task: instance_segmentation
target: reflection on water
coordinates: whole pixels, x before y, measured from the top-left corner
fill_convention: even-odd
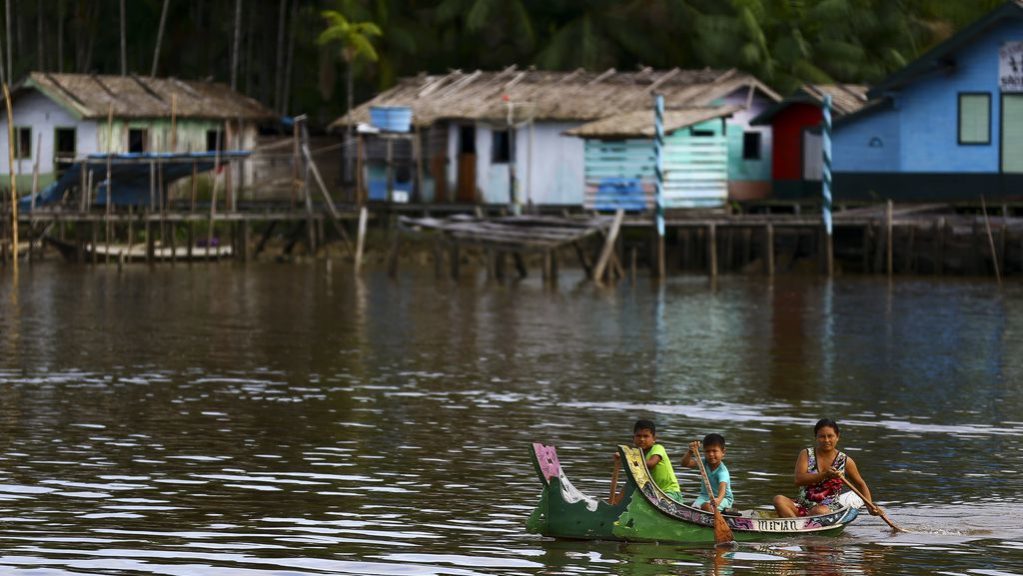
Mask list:
[[[337,264],[82,269],[46,264],[23,268],[18,284],[0,278],[0,571],[45,574],[235,575],[308,574],[845,574],[1018,573],[1023,561],[1023,416],[1021,317],[1023,289],[958,281],[843,279],[722,279],[713,287],[697,276],[602,291],[569,276],[552,292],[535,279],[507,285],[433,279],[432,270],[406,270],[397,283],[373,272],[358,280]],[[864,516],[838,537],[760,543],[718,555],[709,548],[630,543],[557,541],[525,534],[524,522],[540,492],[526,451],[531,440],[555,443],[576,486],[595,495],[608,492],[611,446],[629,440],[635,417],[654,416],[673,456],[690,440],[713,430],[725,434],[737,503],[745,507],[767,504],[775,493],[792,493],[791,468],[798,451],[811,442],[811,422],[826,414],[843,424],[842,446],[854,457],[878,501],[909,533],[893,535],[879,519]],[[697,477],[689,470],[679,473],[686,495],[697,491]]]

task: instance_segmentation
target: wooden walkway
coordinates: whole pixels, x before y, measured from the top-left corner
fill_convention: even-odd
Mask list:
[[[520,279],[527,275],[524,254],[539,254],[543,257],[542,274],[545,281],[556,283],[558,271],[558,253],[562,248],[573,247],[582,266],[591,277],[594,269],[585,244],[589,239],[599,236],[613,240],[608,231],[621,225],[621,217],[595,216],[565,217],[535,215],[486,218],[478,216],[456,215],[445,218],[422,217],[418,218],[405,216],[399,217],[399,226],[408,231],[432,231],[438,234],[438,243],[435,249],[435,261],[437,273],[441,273],[443,250],[448,249],[451,277],[458,277],[461,258],[460,250],[466,246],[483,250],[486,256],[488,277],[500,279],[505,277],[504,265],[506,256],[512,255]],[[395,273],[401,234],[397,234],[389,260],[391,273]]]

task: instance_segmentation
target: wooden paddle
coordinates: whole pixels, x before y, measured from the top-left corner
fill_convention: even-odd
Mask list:
[[[618,503],[617,492],[617,487],[621,463],[619,454],[616,452],[614,456],[614,466],[611,481],[610,493],[608,501],[609,504],[614,505]]]
[[[729,547],[734,545],[735,541],[732,532],[720,511],[714,498],[714,492],[711,485],[700,454],[699,449],[694,446],[692,448],[697,464],[706,487],[709,499],[714,515],[714,525],[715,547]]]
[[[844,475],[840,475],[839,477],[845,484],[848,487],[870,507],[876,510],[881,519],[886,523],[896,532],[906,532],[906,530],[898,526],[891,521],[880,507],[875,504],[869,499],[848,480]]]

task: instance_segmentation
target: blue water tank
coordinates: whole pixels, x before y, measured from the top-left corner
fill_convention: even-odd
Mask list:
[[[403,107],[393,106],[389,107],[379,106],[370,106],[370,118],[371,124],[375,127],[385,131],[406,133],[410,131],[412,120],[412,109],[409,107]]]

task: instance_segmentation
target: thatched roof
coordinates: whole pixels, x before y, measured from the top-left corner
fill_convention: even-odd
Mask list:
[[[769,125],[775,116],[792,104],[797,103],[811,104],[817,106],[822,106],[825,95],[832,95],[832,115],[837,118],[856,112],[867,104],[867,94],[869,87],[860,84],[835,84],[805,84],[785,99],[764,111],[751,121],[753,125]]]
[[[668,107],[697,107],[710,105],[716,100],[737,90],[749,87],[756,88],[777,101],[780,97],[753,76],[734,70],[643,70],[635,72],[619,72],[613,69],[598,73],[579,70],[573,72],[520,70],[513,66],[500,71],[453,72],[443,75],[421,75],[401,79],[396,86],[380,94],[331,124],[331,128],[341,128],[352,120],[357,123],[369,122],[369,108],[373,106],[404,106],[413,108],[413,122],[423,127],[445,119],[506,121],[510,106],[517,121],[531,118],[535,120],[587,122],[638,110],[651,110],[653,93],[661,93]]]
[[[612,116],[588,123],[564,132],[568,135],[589,138],[651,138],[655,136],[654,115],[652,105],[645,109]],[[723,106],[719,107],[703,107],[664,111],[664,132],[667,134],[711,119],[729,116],[742,108],[738,106]]]
[[[171,117],[173,107],[177,118],[265,120],[276,116],[271,110],[257,101],[232,90],[223,83],[178,80],[174,78],[152,78],[133,75],[121,76],[86,74],[57,74],[33,71],[15,90],[14,99],[20,93],[33,89],[38,90],[76,116],[82,118],[106,118],[111,108],[114,117],[145,118]]]

